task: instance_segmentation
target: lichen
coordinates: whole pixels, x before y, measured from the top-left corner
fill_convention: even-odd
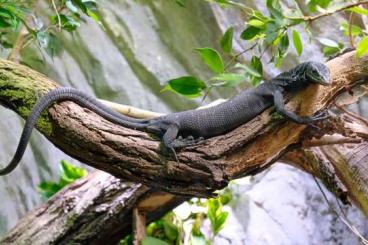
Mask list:
[[[40,82],[37,79],[40,75],[23,66],[17,67],[16,64],[12,64],[6,61],[0,60],[0,99],[5,102],[14,111],[24,118],[27,118],[31,112],[38,98],[48,90],[47,85]],[[45,111],[38,119],[36,123],[37,129],[47,136],[51,135],[53,130],[48,114]],[[44,76],[39,79],[45,80]]]

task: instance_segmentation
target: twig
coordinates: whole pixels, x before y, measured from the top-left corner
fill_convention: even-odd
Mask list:
[[[226,71],[233,62],[239,57],[245,53],[255,48],[258,43],[259,42],[255,42],[252,46],[244,50],[239,53],[238,53],[234,56],[232,58],[225,66],[224,70]]]
[[[319,189],[322,194],[323,197],[328,205],[330,210],[348,227],[350,231],[354,233],[361,241],[364,245],[368,245],[368,240],[360,234],[356,227],[349,223],[349,221],[345,218],[340,215],[339,214],[329,201],[326,195],[321,186],[314,175],[312,175],[313,178]],[[347,216],[343,213],[343,214],[345,217]]]
[[[307,148],[312,147],[317,147],[326,145],[341,144],[355,144],[363,142],[361,138],[356,138],[346,137],[338,135],[326,135],[320,139],[316,139],[305,141],[302,143],[303,147]]]
[[[351,12],[349,16],[349,30],[348,28],[349,36],[349,41],[352,48],[355,48],[354,39],[352,33],[352,23],[354,12]]]
[[[318,15],[312,16],[293,17],[285,17],[292,20],[299,20],[301,19],[305,21],[311,22],[323,17],[329,16],[336,13],[341,12],[353,7],[365,4],[368,4],[368,0],[364,1],[358,2],[348,4],[333,11],[328,11],[324,13]]]
[[[141,119],[158,117],[164,115],[164,114],[159,113],[141,109],[126,105],[115,103],[113,102],[100,99],[98,100],[106,106],[122,114],[136,118],[141,118]]]
[[[368,127],[368,120],[365,118],[350,111],[346,109],[342,106],[336,103],[338,102],[334,101],[333,103],[335,107],[339,109],[339,110],[356,119],[360,121]]]
[[[17,61],[18,56],[24,45],[26,37],[27,37],[28,33],[28,32],[25,26],[22,26],[19,32],[16,40],[11,51],[8,56],[7,59],[14,62],[18,62]]]
[[[57,8],[54,0],[51,0],[54,10],[57,16],[58,22],[58,28],[60,32],[62,27],[61,20],[58,9]]]

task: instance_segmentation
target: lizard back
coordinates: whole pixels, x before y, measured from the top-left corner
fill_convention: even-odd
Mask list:
[[[247,122],[254,118],[272,105],[272,100],[266,96],[264,92],[272,84],[264,83],[257,87],[245,90],[227,101],[212,107],[195,110],[191,110],[174,113],[158,118],[158,120],[175,123],[177,123],[180,129],[179,134],[185,136],[189,135],[196,136],[201,136],[206,138],[226,133]]]

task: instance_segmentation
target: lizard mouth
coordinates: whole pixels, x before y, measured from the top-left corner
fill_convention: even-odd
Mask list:
[[[324,80],[319,80],[315,81],[315,83],[325,86],[329,86],[330,84],[328,81]]]

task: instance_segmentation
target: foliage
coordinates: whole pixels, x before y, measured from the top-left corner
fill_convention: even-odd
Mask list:
[[[57,32],[64,31],[72,33],[80,26],[83,16],[88,16],[96,22],[101,24],[100,20],[97,14],[97,6],[95,0],[51,0],[49,9],[50,15],[48,20],[41,19],[38,14],[39,9],[35,8],[36,1],[17,0],[19,1],[0,0],[0,46],[5,49],[15,48],[14,45],[18,45],[17,40],[17,36],[23,35],[22,25],[26,29],[27,33],[22,40],[25,40],[20,48],[26,47],[28,45],[33,44],[46,51],[46,53],[52,57],[60,53],[62,47],[61,43],[57,38]]]
[[[37,189],[44,199],[48,199],[49,198],[55,194],[64,187],[74,182],[74,181],[87,175],[87,170],[83,168],[73,166],[73,165],[64,160],[63,159],[60,163],[60,169],[61,175],[58,182],[47,181],[40,183],[37,187]]]
[[[185,76],[192,81],[201,81],[201,85],[195,87],[195,93],[186,94],[185,84],[191,83],[185,79],[180,80],[180,90],[171,87],[170,91],[175,92],[188,98],[193,98],[205,95],[214,87],[228,87],[235,86],[244,81],[248,81],[252,86],[257,86],[263,78],[263,62],[272,62],[276,68],[281,66],[286,56],[291,52],[290,43],[294,45],[295,53],[300,57],[303,53],[303,46],[313,38],[321,44],[321,52],[327,57],[343,52],[346,44],[326,37],[314,36],[310,28],[310,23],[331,15],[342,12],[346,12],[361,18],[368,15],[368,10],[360,6],[360,2],[351,3],[347,1],[343,3],[337,0],[311,0],[307,1],[305,10],[295,0],[293,5],[283,8],[277,0],[264,0],[264,2],[269,14],[262,13],[256,9],[247,6],[237,1],[225,0],[204,0],[222,7],[236,7],[247,15],[245,24],[240,32],[236,33],[232,26],[227,29],[219,41],[220,51],[209,47],[195,49],[202,60],[214,75],[210,78],[202,79],[191,76]],[[350,46],[357,48],[357,56],[362,56],[368,53],[368,37],[365,29],[358,25],[359,21],[342,21],[339,25],[343,35],[349,38]],[[235,54],[232,43],[237,34],[241,40],[249,44],[250,48]],[[240,64],[236,61],[243,53],[253,50],[252,60]],[[271,56],[271,60],[265,61],[263,55],[267,51]],[[185,0],[180,0],[180,6],[185,7]],[[179,82],[175,79],[168,81],[169,85],[173,80]]]
[[[142,244],[151,245],[184,244],[201,245],[212,244],[214,239],[223,228],[226,222],[228,216],[228,212],[223,210],[223,206],[229,204],[232,199],[232,192],[227,188],[221,191],[218,198],[202,199],[194,198],[183,204],[177,209],[166,214],[164,217],[149,224],[146,228],[147,237],[142,242]],[[124,239],[120,241],[119,245],[128,245],[132,244],[132,235],[128,235]],[[205,227],[206,221],[209,221],[210,236],[206,237],[202,231]]]

